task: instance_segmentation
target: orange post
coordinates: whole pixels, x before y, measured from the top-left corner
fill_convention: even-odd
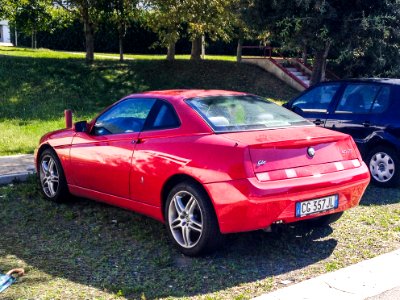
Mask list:
[[[68,109],[66,110],[64,110],[64,114],[65,120],[66,128],[72,128],[72,110]]]

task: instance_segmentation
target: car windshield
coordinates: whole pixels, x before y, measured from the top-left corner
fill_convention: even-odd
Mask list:
[[[313,125],[309,121],[294,113],[270,101],[255,96],[247,95],[241,96],[215,96],[200,98],[194,98],[187,101],[190,106],[197,111],[206,122],[212,127],[215,132],[230,132],[237,131],[260,130],[272,128],[308,125]]]

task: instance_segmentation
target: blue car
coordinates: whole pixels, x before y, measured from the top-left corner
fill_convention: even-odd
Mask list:
[[[313,122],[319,126],[349,134],[353,137],[370,171],[373,184],[383,187],[394,187],[400,185],[400,98],[400,79],[354,79],[324,82],[311,87],[284,105],[286,107]]]

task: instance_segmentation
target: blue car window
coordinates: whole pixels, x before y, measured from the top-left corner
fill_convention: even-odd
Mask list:
[[[348,84],[341,98],[337,107],[336,112],[361,113],[361,114],[370,112],[373,103],[381,89],[381,85],[369,84]]]
[[[311,111],[326,112],[334,96],[339,88],[340,84],[323,84],[325,85],[318,86],[308,92],[307,92],[292,102],[292,107],[297,107],[305,111]]]
[[[141,131],[150,112],[156,100],[143,98],[144,99],[127,99],[116,104],[97,118],[94,128],[94,135],[100,135],[117,134],[124,133],[137,132]]]
[[[384,87],[382,87],[374,102],[372,106],[371,112],[374,113],[381,113],[385,111],[389,104],[390,98],[390,87],[386,86]]]
[[[167,103],[162,103],[156,117],[155,118],[153,124],[151,125],[149,129],[158,129],[175,128],[180,126],[180,122],[175,112],[171,106],[166,104]]]

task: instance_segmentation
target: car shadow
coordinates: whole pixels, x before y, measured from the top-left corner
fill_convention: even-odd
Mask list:
[[[330,257],[338,242],[329,236],[332,232],[331,227],[312,229],[300,223],[295,226],[280,226],[278,232],[268,233],[260,231],[228,235],[223,248],[211,255],[197,258],[186,257],[176,250],[169,241],[163,224],[135,213],[84,199],[75,198],[65,204],[52,203],[43,199],[34,191],[28,196],[16,197],[11,194],[5,198],[4,208],[0,213],[0,226],[7,229],[0,237],[0,244],[6,254],[13,255],[45,273],[85,285],[116,293],[121,290],[127,298],[140,298],[143,293],[149,299],[164,297],[184,297],[221,291],[245,283],[254,282],[300,269]]]
[[[400,189],[398,188],[383,188],[377,187],[371,184],[370,184],[364,194],[360,202],[360,205],[364,206],[377,205],[389,205],[393,204],[400,203]]]

